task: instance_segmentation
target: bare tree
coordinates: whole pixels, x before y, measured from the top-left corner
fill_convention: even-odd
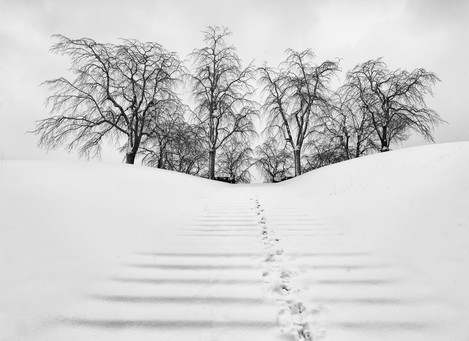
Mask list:
[[[170,153],[167,162],[169,166],[169,169],[188,174],[206,177],[208,173],[208,160],[205,145],[202,140],[199,127],[185,122],[178,126],[171,144],[170,145]]]
[[[190,56],[194,64],[194,70],[190,76],[193,95],[197,105],[194,113],[195,123],[202,128],[208,148],[209,160],[209,172],[208,177],[212,180],[215,176],[216,152],[224,143],[234,135],[240,135],[244,138],[255,132],[252,120],[257,114],[254,103],[248,97],[254,92],[249,83],[253,77],[253,65],[243,68],[234,46],[228,45],[225,40],[231,33],[227,28],[213,27],[208,27],[204,33],[205,47],[193,51]]]
[[[171,147],[178,135],[179,127],[184,124],[184,105],[175,105],[170,112],[168,107],[166,114],[156,116],[154,120],[150,121],[152,125],[151,130],[151,138],[147,139],[142,145],[139,153],[143,155],[143,163],[150,166],[163,169],[168,169],[167,162]]]
[[[273,137],[269,138],[255,149],[257,158],[256,165],[268,182],[275,182],[290,177],[292,174],[292,169],[294,164],[292,154],[288,149],[286,144],[284,142],[283,146],[279,147],[279,142]]]
[[[144,155],[142,162],[146,165],[175,171],[188,174],[202,176],[207,174],[207,156],[205,147],[200,135],[200,130],[196,125],[192,125],[184,121],[183,117],[169,116],[164,123],[160,124],[157,132],[156,139],[151,139],[151,144],[147,144],[141,153]]]
[[[321,136],[321,138],[315,140],[308,143],[308,152],[303,156],[302,160],[304,164],[304,168],[305,172],[336,163],[346,160],[348,159],[343,149],[343,145],[341,145],[337,139],[326,136]]]
[[[348,159],[359,157],[365,154],[369,151],[376,148],[376,143],[374,139],[375,132],[369,116],[361,108],[358,102],[355,98],[351,98],[344,93],[341,88],[335,94],[332,101],[322,117],[323,121],[322,132],[326,139],[333,139],[336,146],[342,149],[343,158]]]
[[[287,58],[276,70],[267,66],[259,68],[261,75],[260,79],[265,97],[263,108],[268,117],[267,130],[273,136],[281,135],[290,146],[293,151],[296,176],[302,174],[301,163],[301,155],[304,144],[315,131],[319,123],[319,118],[328,100],[329,84],[331,78],[338,70],[338,62],[332,61],[326,61],[318,65],[313,64],[314,54],[310,49],[300,52],[289,49],[287,53]]]
[[[254,164],[253,151],[249,145],[248,141],[244,141],[238,138],[230,138],[220,149],[220,154],[217,162],[219,173],[226,176],[231,183],[249,183],[251,179],[250,169]]]
[[[444,122],[435,111],[427,107],[424,99],[425,95],[433,95],[432,86],[439,80],[436,75],[421,68],[416,69],[411,72],[399,69],[394,71],[389,70],[381,58],[357,65],[347,74],[345,87],[348,96],[356,100],[360,108],[369,118],[381,145],[379,149],[383,152],[388,151],[392,142],[404,141],[409,137],[410,131],[415,131],[428,140],[433,141],[432,131],[434,126]]]
[[[67,146],[69,150],[77,148],[80,154],[87,156],[99,155],[104,138],[118,143],[124,138],[125,161],[133,164],[142,142],[151,137],[153,125],[149,123],[159,115],[165,114],[166,108],[179,100],[173,90],[177,83],[182,69],[181,64],[175,53],[168,52],[161,45],[152,42],[142,43],[136,40],[123,39],[120,44],[103,44],[88,38],[71,39],[61,35],[56,35],[58,42],[50,48],[52,52],[68,56],[71,60],[71,68],[74,78],[70,80],[63,77],[44,82],[53,93],[47,100],[47,104],[51,106],[51,117],[38,122],[35,132],[40,135],[39,145],[48,148],[54,148],[70,139]]]

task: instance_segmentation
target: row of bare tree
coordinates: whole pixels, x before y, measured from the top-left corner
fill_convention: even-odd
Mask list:
[[[69,150],[77,149],[81,155],[89,157],[98,156],[104,143],[111,143],[124,153],[126,163],[134,163],[139,156],[144,164],[210,178],[221,178],[233,182],[249,182],[251,166],[257,165],[268,181],[276,181],[329,164],[361,156],[372,151],[389,151],[391,143],[404,141],[413,130],[432,141],[432,128],[443,121],[437,113],[426,106],[424,97],[432,93],[432,87],[438,80],[436,75],[423,69],[390,71],[382,59],[370,60],[357,66],[347,73],[344,84],[333,92],[330,81],[339,73],[339,62],[328,60],[317,65],[312,50],[301,51],[287,50],[286,59],[277,67],[267,66],[255,67],[252,63],[244,68],[235,48],[226,42],[230,32],[227,28],[208,27],[204,33],[204,46],[193,51],[188,58],[189,66],[157,43],[123,40],[118,44],[102,44],[88,38],[72,39],[59,35],[55,36],[59,41],[50,49],[71,59],[71,80],[63,77],[45,82],[53,93],[47,100],[51,110],[51,116],[38,122],[35,131],[39,136],[39,145],[50,149],[65,143]],[[255,121],[258,117],[265,120],[265,140],[253,150],[252,146],[257,136]],[[181,99],[181,91],[187,91],[193,96],[189,106]],[[260,84],[260,93],[256,93],[255,80]]]

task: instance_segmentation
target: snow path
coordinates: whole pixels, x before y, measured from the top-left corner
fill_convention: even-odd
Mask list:
[[[203,212],[191,219],[191,223],[172,230],[163,243],[155,241],[155,249],[140,250],[120,257],[121,263],[113,273],[106,274],[103,283],[63,314],[50,322],[52,327],[42,335],[42,340],[222,340],[240,340],[240,337],[255,340],[285,340],[283,334],[278,331],[275,304],[266,293],[261,271],[263,253],[256,213],[251,191],[247,188],[232,191],[233,186],[227,186],[215,197],[206,199]]]
[[[276,196],[271,189],[259,187],[256,191],[256,195],[263,204],[265,216],[281,245],[277,247],[282,250],[282,268],[287,270],[295,281],[293,286],[296,291],[294,302],[304,308],[300,318],[310,331],[314,338],[334,341],[353,340],[369,341],[376,340],[442,340],[451,333],[452,320],[456,318],[455,313],[446,303],[439,301],[435,292],[431,288],[431,283],[420,283],[413,281],[412,270],[399,262],[369,251],[362,242],[331,225],[311,207],[307,207],[301,197],[284,193],[277,189]]]
[[[411,270],[404,265],[369,252],[361,243],[331,225],[312,208],[303,206],[299,198],[290,197],[278,188],[263,186],[228,186],[205,199],[203,212],[191,219],[191,223],[172,230],[163,242],[155,241],[155,249],[140,250],[120,256],[120,263],[109,273],[103,275],[102,283],[62,314],[51,321],[40,340],[188,340],[280,340],[385,340],[443,340],[453,317],[451,309],[434,297],[429,285],[411,282]]]

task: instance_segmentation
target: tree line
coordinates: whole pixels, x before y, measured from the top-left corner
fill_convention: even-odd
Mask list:
[[[210,26],[203,33],[203,46],[193,50],[185,62],[158,43],[123,38],[119,44],[100,43],[89,38],[73,39],[60,35],[53,36],[58,40],[50,51],[70,57],[72,78],[59,77],[45,82],[51,93],[46,102],[50,110],[50,116],[37,122],[35,132],[39,137],[38,145],[50,150],[64,144],[68,150],[77,150],[81,156],[98,157],[104,144],[109,142],[125,155],[125,162],[133,165],[138,157],[146,165],[234,183],[250,181],[252,168],[257,167],[268,182],[279,181],[326,165],[361,156],[374,151],[389,151],[392,143],[404,142],[414,131],[431,142],[433,128],[444,121],[425,102],[425,96],[432,95],[432,88],[439,79],[435,74],[420,68],[412,71],[389,69],[381,57],[357,65],[346,73],[345,82],[334,90],[331,83],[340,71],[339,60],[327,60],[317,64],[315,54],[309,49],[303,51],[287,50],[285,60],[277,66],[248,64],[244,67],[235,48],[226,41],[232,33],[226,28]],[[253,144],[260,139],[254,123],[259,119],[263,121],[262,141],[254,148]],[[192,98],[185,103],[180,94],[185,90]]]

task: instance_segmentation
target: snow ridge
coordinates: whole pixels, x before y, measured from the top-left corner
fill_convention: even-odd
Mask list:
[[[264,282],[267,284],[269,293],[276,302],[278,307],[278,323],[283,333],[293,336],[296,341],[313,341],[322,334],[314,332],[312,326],[313,318],[312,313],[308,310],[303,302],[299,298],[299,288],[295,282],[295,273],[285,266],[284,257],[284,250],[281,246],[280,239],[276,236],[275,231],[267,222],[262,206],[259,199],[255,199],[255,209],[258,216],[258,224],[261,229],[261,241],[264,251],[264,255],[262,260],[263,276]]]

